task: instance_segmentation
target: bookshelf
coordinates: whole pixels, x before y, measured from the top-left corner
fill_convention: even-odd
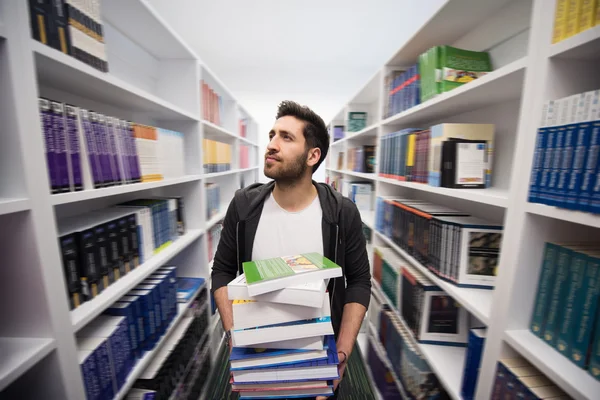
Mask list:
[[[0,396],[15,394],[28,398],[43,397],[79,400],[85,397],[76,348],[76,333],[125,293],[166,263],[178,266],[178,276],[210,278],[206,232],[224,216],[227,204],[241,184],[248,185],[258,180],[259,160],[257,123],[235,96],[145,0],[122,1],[102,0],[101,7],[109,72],[104,73],[33,39],[31,35],[28,3],[17,0],[0,1],[0,107],[2,145],[0,154],[0,261],[6,268],[0,269],[0,346],[3,361],[0,369]],[[39,96],[93,110],[110,116],[182,133],[184,175],[161,180],[51,195],[38,105]],[[57,236],[57,220],[147,196],[183,196],[186,233],[107,288],[96,297],[73,310],[69,310]],[[231,145],[230,170],[218,173],[205,173],[203,166],[203,142],[205,138]],[[204,101],[200,84],[204,80],[222,97],[221,120],[216,123],[204,119],[202,112]],[[221,203],[217,214],[210,218],[206,216],[207,197],[205,184],[213,182],[221,187]],[[160,344],[138,362],[117,398],[124,398],[128,388],[160,349]],[[161,343],[180,325],[183,315],[182,306]],[[240,167],[239,146],[248,147],[248,165]],[[209,334],[218,335],[213,328]]]
[[[329,123],[330,127],[344,124],[349,111],[365,111],[372,115],[365,130],[345,133],[345,137],[332,143],[326,166],[328,178],[342,177],[351,181],[368,180],[374,183],[375,196],[396,196],[428,201],[468,212],[475,216],[504,221],[504,230],[498,277],[494,290],[461,288],[440,279],[384,235],[373,230],[372,245],[391,248],[466,308],[473,319],[488,328],[475,399],[490,399],[496,374],[496,363],[503,357],[523,356],[570,396],[579,399],[594,399],[600,391],[600,383],[530,332],[529,328],[545,241],[575,241],[598,236],[600,220],[597,215],[528,202],[529,183],[537,131],[542,114],[542,106],[546,101],[600,88],[597,64],[600,59],[600,25],[555,44],[551,44],[555,4],[555,0],[503,1],[449,0],[348,101]],[[425,128],[444,122],[494,123],[496,127],[492,187],[480,190],[451,189],[381,177],[378,173],[364,174],[338,168],[338,154],[356,146],[378,144],[383,136],[411,126]],[[384,85],[385,76],[392,71],[405,68],[415,63],[419,55],[431,47],[444,44],[489,53],[495,70],[485,76],[392,116],[386,117],[383,112],[387,94]],[[464,365],[464,349],[441,346],[421,345],[422,353],[452,398],[459,399]],[[360,211],[367,224],[372,223],[368,212]],[[377,169],[380,154],[376,148]]]

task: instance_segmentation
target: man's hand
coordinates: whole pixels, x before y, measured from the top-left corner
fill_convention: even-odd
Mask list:
[[[338,387],[343,377],[347,363],[348,360],[346,359],[344,354],[342,352],[338,352],[338,356],[340,360],[339,364],[338,365],[338,373],[340,378],[333,381],[333,390],[335,393],[335,391]],[[315,400],[325,400],[328,398],[324,396],[319,396],[315,398],[317,399]]]

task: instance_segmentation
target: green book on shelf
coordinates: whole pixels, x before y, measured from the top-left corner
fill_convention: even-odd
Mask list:
[[[448,91],[479,78],[492,70],[489,54],[486,52],[481,52],[465,50],[448,46],[440,46],[440,83],[441,81],[440,89],[442,93]]]
[[[255,296],[285,288],[292,285],[303,284],[320,280],[334,278],[342,276],[342,270],[340,266],[318,253],[308,253],[297,255],[280,257],[271,259],[245,262],[243,264],[243,269],[245,274],[248,287],[248,291],[251,296]]]

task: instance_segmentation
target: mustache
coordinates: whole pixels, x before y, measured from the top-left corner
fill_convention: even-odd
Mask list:
[[[272,152],[270,153],[266,153],[264,157],[265,159],[265,160],[269,157],[274,159],[278,161],[280,161],[280,158],[274,155],[276,154]]]

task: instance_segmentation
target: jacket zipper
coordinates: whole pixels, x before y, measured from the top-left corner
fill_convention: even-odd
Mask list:
[[[336,224],[336,235],[335,244],[334,257],[334,261],[337,265],[337,255],[339,239],[339,225]],[[332,279],[334,280],[333,284],[334,283],[332,291],[332,302],[335,297],[335,293],[336,283],[337,278]]]
[[[239,238],[239,220],[236,224],[236,250],[237,260],[237,264],[238,276],[240,272],[240,265]]]

